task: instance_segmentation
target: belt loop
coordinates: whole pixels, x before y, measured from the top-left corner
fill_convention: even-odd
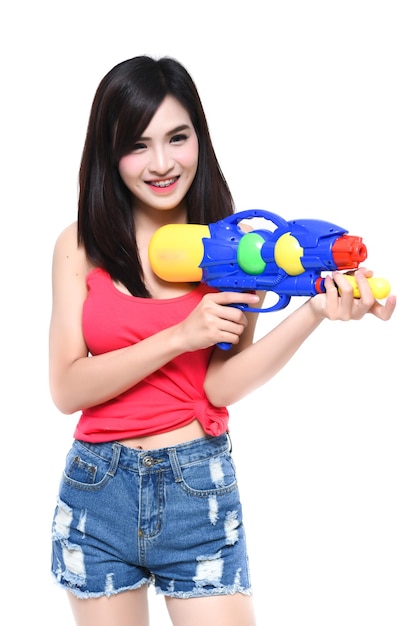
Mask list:
[[[228,430],[227,429],[226,433],[225,433],[228,439],[229,443],[229,453],[232,453],[232,442],[230,434]]]
[[[176,482],[182,482],[183,480],[181,469],[175,448],[172,448],[168,449],[169,456],[172,469],[175,479]]]
[[[118,465],[121,452],[121,444],[117,443],[114,443],[112,447],[113,449],[113,454],[111,462],[110,467],[107,473],[109,475],[114,476]]]

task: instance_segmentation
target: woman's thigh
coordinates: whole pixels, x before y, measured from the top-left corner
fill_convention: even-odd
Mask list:
[[[251,626],[256,626],[252,596],[236,593],[237,594],[182,599],[178,598],[166,597],[166,603],[173,626],[211,626]]]
[[[97,598],[77,598],[70,592],[68,592],[71,607],[77,626],[149,626],[149,617],[148,598],[147,594],[148,588],[145,586],[135,590],[130,590],[108,597],[104,596]]]

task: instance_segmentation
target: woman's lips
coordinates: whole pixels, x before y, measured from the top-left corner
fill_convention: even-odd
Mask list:
[[[148,181],[147,183],[152,189],[158,193],[162,193],[171,191],[177,183],[179,176],[178,176],[163,180]]]

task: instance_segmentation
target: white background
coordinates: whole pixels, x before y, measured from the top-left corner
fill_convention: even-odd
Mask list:
[[[1,256],[2,278],[1,333],[3,415],[2,420],[2,612],[11,626],[35,621],[69,626],[72,622],[65,594],[55,587],[49,574],[50,528],[59,478],[77,417],[62,416],[50,401],[47,376],[47,338],[50,309],[51,252],[59,231],[76,218],[77,174],[90,105],[100,78],[118,62],[143,53],[175,56],[189,69],[201,94],[216,150],[239,210],[258,208],[276,212],[286,219],[306,217],[331,221],[364,238],[369,251],[367,265],[390,280],[399,302],[395,316],[387,325],[371,317],[361,322],[323,324],[275,379],[231,409],[231,430],[245,513],[259,626],[306,626],[316,622],[323,626],[415,626],[417,622],[416,463],[415,352],[416,270],[416,22],[411,1],[397,0],[219,2],[101,0],[65,3],[27,0],[6,5],[1,15]],[[283,312],[262,315],[258,330],[261,335],[302,302],[298,298]],[[153,625],[168,625],[163,600],[151,594]]]

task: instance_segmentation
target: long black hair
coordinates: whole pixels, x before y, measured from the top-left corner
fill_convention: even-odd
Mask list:
[[[206,118],[196,86],[187,70],[176,59],[164,57],[157,60],[147,56],[138,56],[118,64],[103,78],[98,87],[92,104],[79,173],[78,244],[84,246],[87,256],[93,264],[106,270],[114,280],[123,283],[133,296],[150,297],[143,279],[143,273],[137,247],[130,192],[124,184],[119,174],[118,165],[121,158],[132,150],[135,139],[143,134],[166,95],[174,96],[188,112],[198,139],[199,152],[196,176],[186,196],[187,216],[188,222],[206,224],[219,220],[233,213],[234,209],[233,199],[216,157],[210,136]]]

